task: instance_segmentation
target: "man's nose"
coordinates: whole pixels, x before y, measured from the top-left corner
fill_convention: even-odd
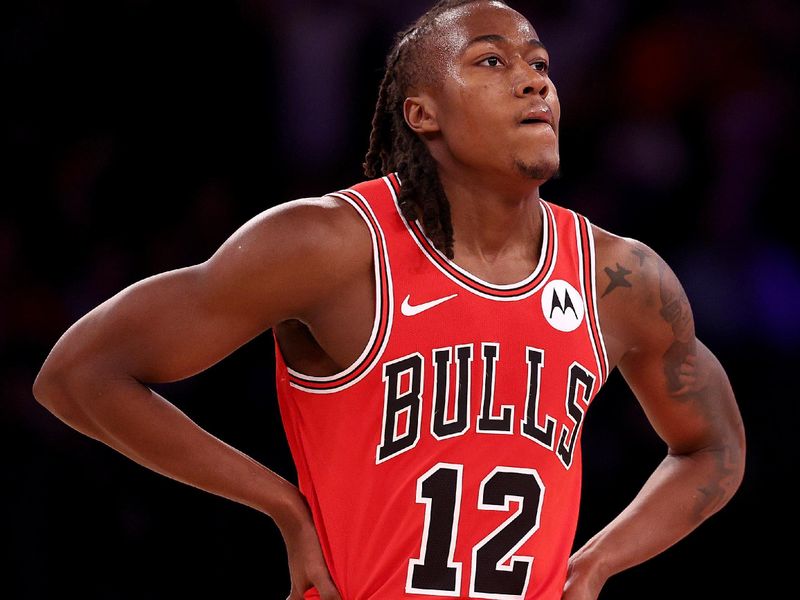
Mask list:
[[[519,72],[514,88],[515,95],[519,97],[524,97],[537,94],[543,97],[547,96],[549,91],[548,80],[544,73],[535,69],[530,65],[524,61],[520,60],[521,65],[519,68]]]

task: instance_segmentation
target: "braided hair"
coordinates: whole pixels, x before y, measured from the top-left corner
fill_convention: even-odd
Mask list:
[[[363,165],[366,177],[376,178],[390,172],[397,172],[402,182],[398,200],[401,212],[406,219],[415,221],[421,214],[421,221],[426,234],[436,247],[453,260],[453,230],[449,203],[439,177],[436,162],[421,139],[405,122],[403,107],[409,87],[432,83],[431,67],[425,62],[426,41],[435,30],[436,18],[450,10],[480,0],[440,0],[408,29],[399,33],[387,58],[385,75],[381,83],[372,124],[369,149]]]

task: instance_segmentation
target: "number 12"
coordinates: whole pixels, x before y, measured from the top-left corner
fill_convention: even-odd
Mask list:
[[[478,500],[478,510],[509,511],[511,498],[520,502],[517,511],[481,541],[473,547],[469,597],[502,600],[523,597],[528,585],[533,557],[518,557],[513,555],[538,529],[545,488],[537,471],[533,469],[497,466],[481,482]],[[417,479],[416,501],[426,505],[425,521],[419,558],[410,558],[405,592],[439,596],[460,596],[462,563],[453,562],[462,494],[463,464],[439,463]],[[503,564],[510,559],[510,565]]]

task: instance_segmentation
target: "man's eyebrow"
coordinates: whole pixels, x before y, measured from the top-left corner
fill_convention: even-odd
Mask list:
[[[487,34],[474,37],[468,42],[464,48],[465,50],[474,44],[482,42],[496,43],[509,43],[509,40],[504,36],[497,34]],[[526,42],[528,46],[536,48],[546,49],[543,43],[537,39],[531,39]]]

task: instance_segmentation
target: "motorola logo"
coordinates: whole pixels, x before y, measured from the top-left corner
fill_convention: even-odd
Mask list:
[[[578,328],[583,321],[584,313],[584,304],[580,294],[572,285],[563,280],[553,280],[545,286],[541,298],[543,314],[549,324],[556,329],[563,332],[569,332]]]

